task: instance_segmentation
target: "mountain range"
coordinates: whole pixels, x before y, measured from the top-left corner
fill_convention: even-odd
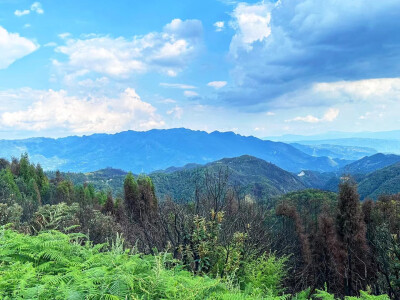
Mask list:
[[[128,131],[115,134],[96,134],[82,137],[74,136],[56,139],[46,138],[33,138],[21,140],[0,140],[0,157],[18,156],[27,151],[32,161],[41,163],[45,170],[58,170],[76,172],[88,172],[111,167],[127,170],[137,173],[148,173],[173,166],[180,167],[190,163],[204,164],[228,157],[237,157],[243,155],[251,155],[272,163],[285,170],[295,172],[303,170],[313,170],[323,172],[337,170],[351,161],[342,159],[314,156],[305,153],[291,145],[279,142],[266,141],[250,136],[244,136],[229,132],[214,132],[194,131],[182,128],[163,130],[152,130],[144,132]]]

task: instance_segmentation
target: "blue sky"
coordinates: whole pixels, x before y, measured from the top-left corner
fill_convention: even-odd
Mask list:
[[[48,1],[0,0],[0,138],[21,138],[35,136],[48,136],[55,137],[103,132],[112,133],[130,129],[135,130],[181,127],[210,131],[230,131],[259,137],[286,134],[313,134],[331,131],[372,131],[400,129],[400,33],[400,2],[396,0],[369,1],[365,0],[293,0],[240,2],[227,0],[181,1],[74,1]]]

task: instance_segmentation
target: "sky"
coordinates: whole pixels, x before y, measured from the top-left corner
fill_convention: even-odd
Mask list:
[[[330,131],[380,131],[400,129],[400,1],[396,0],[291,0],[242,2],[230,0],[158,0],[142,1],[130,0],[64,1],[44,0],[39,2],[22,0],[0,0],[0,139],[24,138],[37,136],[56,137],[97,133],[114,133],[126,130],[144,130],[181,127],[209,131],[233,131],[240,134],[261,137],[289,134],[318,134]]]

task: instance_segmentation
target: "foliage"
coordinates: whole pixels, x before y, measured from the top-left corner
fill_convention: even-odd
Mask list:
[[[250,197],[249,180],[261,185],[260,173],[268,179],[269,196],[278,185],[281,193],[290,188],[284,184],[297,178],[270,164],[260,164],[259,160],[247,156],[221,160],[219,165],[209,164],[198,173],[191,173],[193,168],[185,168],[180,174],[196,174],[191,182],[184,178],[169,177],[176,192],[187,187],[193,191],[193,195],[185,199],[158,199],[152,177],[122,173],[125,179],[120,181],[121,198],[110,190],[98,190],[95,182],[74,183],[68,175],[57,172],[49,180],[40,166],[31,164],[26,154],[19,159],[0,160],[0,223],[18,232],[3,228],[0,246],[0,298],[9,299],[83,299],[117,299],[202,298],[219,299],[309,299],[317,289],[317,295],[331,299],[360,296],[366,299],[386,292],[392,299],[400,299],[400,195],[381,196],[377,202],[366,201],[361,205],[355,184],[346,180],[340,185],[338,194],[316,190],[297,191],[273,198],[265,197],[255,185],[251,195],[259,193],[260,197]],[[121,234],[126,239],[125,243],[121,243]],[[257,173],[246,178],[250,171]],[[122,174],[107,170],[117,176]],[[358,291],[367,289],[368,293]]]
[[[125,299],[129,297],[133,299],[263,299],[250,294],[243,294],[237,290],[231,291],[220,281],[211,279],[206,276],[194,276],[189,272],[182,270],[181,266],[166,253],[161,253],[155,256],[135,254],[128,250],[122,251],[120,239],[115,242],[110,251],[104,251],[105,244],[93,246],[80,234],[64,234],[54,231],[42,232],[35,236],[27,236],[3,228],[0,232],[0,293],[1,299]]]

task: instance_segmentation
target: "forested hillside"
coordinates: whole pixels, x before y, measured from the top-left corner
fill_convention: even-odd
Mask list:
[[[361,159],[347,165],[339,171],[343,174],[367,174],[372,172],[394,164],[400,161],[400,155],[378,153],[374,155],[365,157]]]
[[[220,171],[222,176],[225,176],[229,184],[238,188],[242,194],[247,196],[255,201],[259,201],[268,199],[274,196],[297,190],[301,190],[311,186],[303,183],[299,177],[263,160],[248,155],[235,158],[227,158],[204,165],[204,166],[192,164],[179,168],[169,168],[165,170],[153,172],[148,175],[154,183],[157,196],[162,199],[166,197],[171,197],[177,201],[186,200],[194,200],[196,189],[197,187],[208,184],[203,180],[206,174],[213,173]],[[109,189],[113,190],[115,195],[122,195],[122,186],[124,178],[127,173],[121,170],[108,168],[94,172],[84,173],[63,173],[63,176],[70,179],[73,183],[78,184],[91,183],[96,189],[106,191]],[[49,177],[54,178],[56,174],[55,172],[49,172]]]
[[[298,191],[263,201],[251,201],[240,190],[241,185],[229,180],[229,175],[217,164],[202,173],[193,199],[175,201],[171,198],[162,201],[156,197],[154,183],[150,177],[128,173],[124,178],[122,197],[113,197],[112,192],[98,191],[92,184],[76,185],[58,172],[49,180],[40,166],[31,164],[27,155],[10,162],[2,159],[0,167],[0,296],[4,299],[87,299],[123,299],[127,297],[147,299],[283,299],[289,298],[308,299],[311,295],[318,299],[360,295],[365,299],[377,294],[388,293],[393,299],[400,296],[398,248],[397,229],[400,224],[396,209],[400,202],[399,195],[381,197],[376,203],[371,201],[360,202],[355,183],[348,179],[340,183],[338,194],[316,190]],[[270,164],[246,156],[238,159],[248,162],[244,166],[279,177],[282,183],[296,183],[294,176]],[[239,178],[244,165],[236,165],[237,159],[225,159],[223,163],[232,165]],[[118,176],[121,171],[104,170]]]
[[[377,199],[380,195],[387,194],[391,194],[400,193],[400,162],[395,164],[387,167],[376,171],[369,174],[359,182],[359,191],[363,198],[370,198]]]

